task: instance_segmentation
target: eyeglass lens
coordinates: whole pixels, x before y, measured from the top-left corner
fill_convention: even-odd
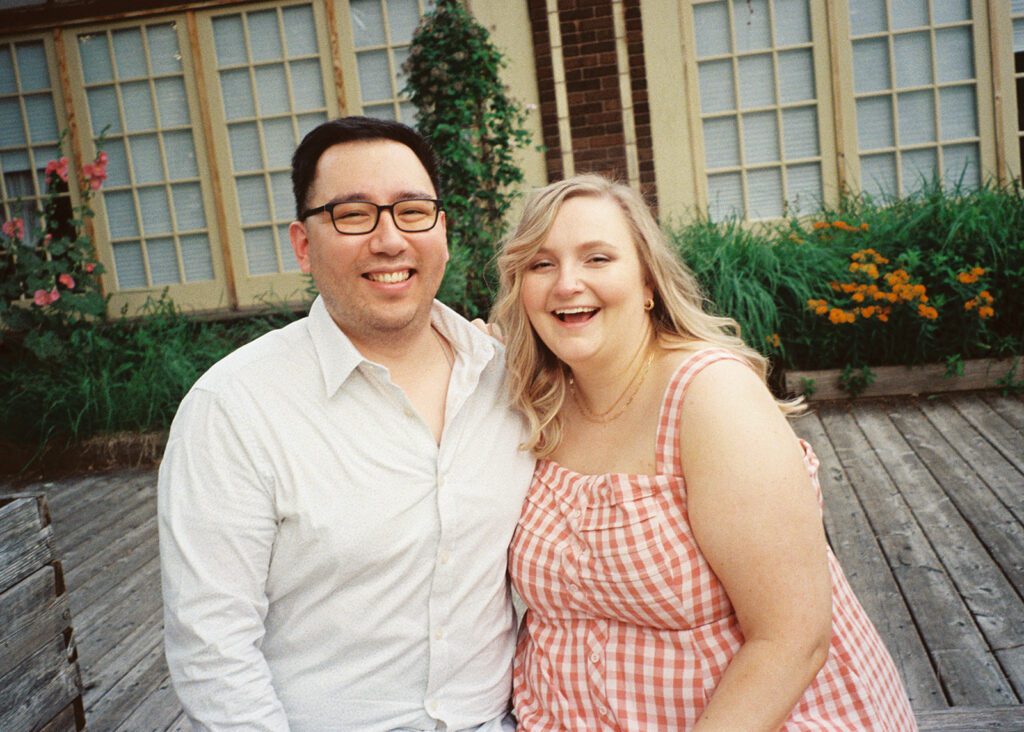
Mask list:
[[[402,232],[417,232],[429,230],[435,225],[438,215],[438,201],[427,199],[410,199],[383,206],[368,202],[354,201],[336,203],[331,210],[334,226],[340,233],[349,234],[370,233],[377,225],[382,209],[389,209],[396,226]]]

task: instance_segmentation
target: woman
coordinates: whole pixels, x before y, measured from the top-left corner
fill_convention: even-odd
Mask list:
[[[596,176],[579,176],[536,191],[500,255],[501,289],[494,314],[506,335],[511,394],[533,429],[528,445],[540,459],[509,554],[513,584],[528,606],[516,652],[514,706],[522,730],[633,730],[914,729],[913,715],[893,662],[842,574],[824,536],[815,455],[792,431],[784,417],[799,407],[774,401],[765,384],[766,361],[735,336],[736,322],[704,313],[697,282],[673,254],[643,200],[630,189]]]

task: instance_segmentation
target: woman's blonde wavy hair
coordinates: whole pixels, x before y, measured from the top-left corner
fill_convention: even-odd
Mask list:
[[[569,199],[586,196],[608,199],[618,204],[631,231],[647,284],[653,289],[654,307],[650,314],[655,337],[665,348],[681,348],[695,341],[728,350],[746,362],[766,381],[768,360],[741,340],[738,323],[731,318],[715,316],[704,311],[704,299],[697,280],[675,253],[641,195],[629,187],[592,173],[552,183],[529,194],[520,222],[501,245],[497,261],[501,285],[491,316],[501,327],[506,340],[509,389],[513,404],[525,414],[531,432],[523,447],[541,458],[551,454],[561,441],[563,427],[561,409],[567,395],[568,369],[544,344],[533,329],[521,301],[522,276],[545,239],[562,205]],[[779,402],[780,409],[787,414],[802,410],[799,402]]]

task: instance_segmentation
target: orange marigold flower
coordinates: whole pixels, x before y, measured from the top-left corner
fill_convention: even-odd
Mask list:
[[[768,344],[774,348],[779,348],[781,343],[780,337],[778,333],[773,333],[769,336],[766,336],[765,339]]]
[[[859,291],[855,292],[851,295],[851,299],[855,302],[860,303],[864,301],[865,297],[863,293]]]
[[[984,275],[986,271],[983,267],[975,267],[971,269],[970,273],[976,277]]]
[[[830,228],[831,225],[827,222],[822,221],[818,221],[813,223],[812,227],[814,230],[818,230]]]
[[[905,283],[909,281],[909,275],[904,269],[897,269],[885,275],[885,279],[888,284],[892,285]]]
[[[857,283],[842,283],[840,286],[841,291],[848,294],[855,291],[857,288]]]
[[[859,230],[844,221],[840,220],[835,220],[837,221],[832,222],[832,226],[843,231],[852,232]]]
[[[876,306],[871,305],[863,308],[860,311],[861,316],[867,319],[871,318],[877,310]]]
[[[963,284],[970,284],[976,282],[978,276],[968,272],[960,272],[957,276],[958,281]]]
[[[867,274],[870,278],[875,279],[879,278],[879,273],[876,265],[870,263],[861,266],[861,270]]]
[[[866,223],[861,223],[859,227],[862,231],[868,231],[870,226]]]
[[[840,283],[833,281],[834,282],[830,282],[830,286],[834,291],[839,292],[841,291],[841,287]]]
[[[848,321],[846,320],[847,312],[839,308],[832,308],[829,312],[829,320],[834,324],[839,324]]]
[[[881,322],[888,322],[888,313],[884,312],[880,312],[877,319]]]
[[[912,288],[913,294],[920,296],[924,296],[926,292],[926,287],[922,284],[915,284]]]
[[[791,233],[788,238],[792,241],[797,244],[801,244],[805,241],[795,233]]]
[[[922,304],[918,304],[918,314],[923,318],[933,320],[938,317],[938,311],[933,307]]]
[[[975,298],[971,298],[964,303],[964,309],[968,311],[972,310],[978,306],[978,300]]]
[[[978,314],[979,318],[984,319],[991,318],[994,314],[994,309],[986,304],[985,306],[981,306],[978,310]]]
[[[864,266],[855,261],[850,263],[849,268],[849,272],[856,272]]]
[[[895,303],[900,299],[898,294],[895,292],[890,292],[886,294],[886,299],[891,303]]]
[[[984,290],[979,293],[979,298],[986,301],[988,304],[992,304],[994,302],[994,298],[988,290]]]

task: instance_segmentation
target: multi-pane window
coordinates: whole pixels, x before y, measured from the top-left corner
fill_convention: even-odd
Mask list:
[[[22,218],[25,241],[30,241],[34,231],[41,227],[39,216],[42,206],[40,198],[46,193],[45,169],[47,162],[60,157],[59,142],[60,134],[54,102],[54,94],[43,41],[34,40],[17,43],[0,43],[0,221]],[[61,208],[70,216],[69,205],[64,197]]]
[[[1013,29],[1013,46],[1014,72],[1016,88],[1017,122],[1017,132],[1021,169],[1024,170],[1024,0],[1011,0],[1011,10]]]
[[[720,0],[693,4],[693,13],[709,214],[715,218],[734,215],[747,218],[781,217],[790,206],[804,210],[814,208],[822,199],[822,170],[810,7],[807,0]]]
[[[941,175],[947,186],[976,187],[980,181],[979,124],[971,0],[857,0],[849,3],[861,188],[872,195],[906,194]]]
[[[405,82],[401,67],[409,53],[409,46],[421,13],[434,6],[432,0],[350,0],[349,9],[358,73],[363,114],[414,124],[415,108],[400,95]]]
[[[102,198],[112,251],[117,289],[150,288],[163,285],[210,280],[214,277],[209,230],[193,133],[193,115],[187,99],[177,24],[170,21],[82,34],[77,38],[88,109],[89,133],[109,155],[108,177]]]
[[[289,245],[288,226],[296,214],[290,179],[291,154],[307,131],[327,119],[327,104],[320,55],[330,53],[319,45],[313,7],[307,4],[219,15],[212,22],[220,100],[230,148],[230,161],[249,276],[298,270]]]

